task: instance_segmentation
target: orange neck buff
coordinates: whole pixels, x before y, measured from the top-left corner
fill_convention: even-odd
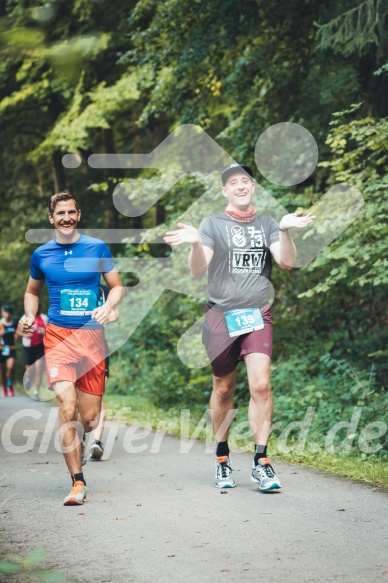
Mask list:
[[[226,215],[232,219],[232,220],[240,222],[251,222],[255,217],[255,210],[253,206],[251,204],[247,211],[236,211],[231,208],[229,204],[225,207],[225,211]]]

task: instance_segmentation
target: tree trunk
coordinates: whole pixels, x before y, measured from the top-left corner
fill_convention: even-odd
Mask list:
[[[55,151],[52,156],[53,166],[54,190],[55,192],[59,192],[63,191],[66,187],[66,180],[65,175],[64,168],[62,164],[62,155],[59,151]]]

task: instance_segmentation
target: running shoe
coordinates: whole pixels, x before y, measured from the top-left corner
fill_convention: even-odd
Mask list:
[[[64,500],[64,505],[68,506],[75,505],[82,505],[86,499],[87,489],[85,484],[81,481],[75,481],[72,488],[70,493]]]
[[[216,464],[215,486],[218,488],[233,488],[236,484],[234,479],[232,475],[231,460],[228,456],[220,456],[216,457],[215,466]]]
[[[38,401],[40,400],[39,396],[39,392],[38,391],[34,391],[33,395],[33,399]]]
[[[6,397],[8,396],[7,387],[3,386],[2,391],[2,397]]]
[[[15,396],[15,392],[13,386],[11,385],[12,386],[8,386],[8,390],[9,396]]]
[[[259,484],[259,491],[265,491],[279,489],[281,488],[281,484],[274,471],[273,467],[272,467],[268,458],[260,458],[257,465],[253,464],[251,480]]]
[[[90,460],[99,461],[100,461],[104,452],[104,450],[102,442],[98,440],[95,440],[92,445],[90,451]]]

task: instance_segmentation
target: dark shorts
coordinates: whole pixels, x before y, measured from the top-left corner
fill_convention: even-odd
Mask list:
[[[233,338],[229,336],[224,314],[221,312],[206,306],[205,320],[203,331],[203,343],[205,346],[211,363],[214,376],[221,377],[233,372],[237,366],[238,362],[242,360],[244,355],[252,353],[258,353],[265,354],[272,358],[272,343],[273,337],[272,316],[270,306],[266,305],[261,310],[264,322],[264,328],[260,330],[255,331]]]
[[[9,353],[10,354],[3,355],[0,346],[0,364],[6,363],[7,360],[11,358],[16,359],[16,351],[15,349],[11,349]]]
[[[43,343],[40,344],[35,346],[25,347],[24,348],[25,364],[29,366],[33,365],[35,362],[44,356],[44,347]]]

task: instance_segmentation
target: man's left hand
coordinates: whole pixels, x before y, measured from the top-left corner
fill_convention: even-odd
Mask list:
[[[103,305],[94,309],[91,315],[91,317],[95,319],[99,324],[103,325],[113,320],[110,319],[112,309],[108,303],[104,303]]]
[[[303,211],[297,211],[283,216],[279,224],[279,228],[282,229],[300,228],[304,228],[308,225],[314,221],[315,217],[311,213],[307,213],[307,215],[303,216]]]

